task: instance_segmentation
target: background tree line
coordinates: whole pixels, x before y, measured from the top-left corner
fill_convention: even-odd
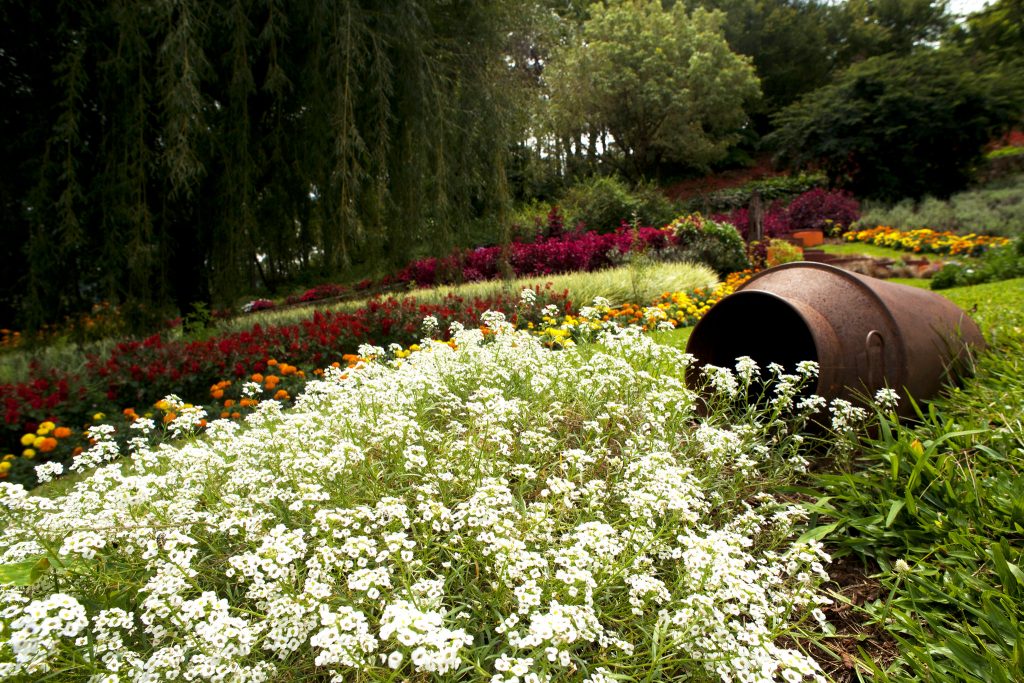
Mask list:
[[[984,142],[1021,119],[1021,0],[1002,0],[962,24],[954,21],[943,0],[531,0],[397,0],[383,4],[366,0],[121,0],[44,3],[0,0],[0,201],[3,207],[0,255],[8,270],[0,283],[0,325],[36,326],[87,309],[100,299],[118,303],[144,328],[154,316],[233,302],[241,293],[274,292],[299,278],[324,277],[402,264],[413,253],[447,251],[484,231],[493,242],[507,237],[510,202],[551,197],[579,177],[616,172],[636,181],[703,173],[765,151],[765,139],[793,166],[819,166],[837,183],[877,197],[949,192],[965,182]]]

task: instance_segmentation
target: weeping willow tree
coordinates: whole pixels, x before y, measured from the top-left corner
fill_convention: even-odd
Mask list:
[[[303,274],[339,274],[358,263],[401,264],[413,249],[443,250],[455,245],[471,219],[500,221],[506,204],[505,156],[518,137],[517,82],[508,65],[507,48],[529,16],[515,0],[389,0],[79,0],[58,3],[0,0],[0,123],[7,167],[0,176],[6,276],[0,284],[0,317],[20,313],[25,324],[40,324],[107,299],[144,312],[172,304],[185,313],[198,302],[222,304],[259,284],[271,290]]]

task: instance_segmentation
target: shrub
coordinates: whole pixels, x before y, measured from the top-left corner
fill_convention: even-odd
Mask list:
[[[626,184],[618,178],[596,176],[577,183],[569,189],[563,198],[562,202],[569,225],[584,224],[587,228],[600,232],[608,232],[618,228],[622,221],[631,219],[632,214],[637,210],[637,205]]]
[[[783,201],[827,183],[827,178],[821,173],[801,173],[793,176],[779,176],[751,181],[737,187],[722,189],[690,199],[684,204],[684,209],[691,212],[701,211],[708,212],[725,212],[748,207],[755,192],[759,195],[762,201],[767,202]]]
[[[255,299],[244,304],[241,308],[242,312],[247,313],[252,313],[272,309],[277,305],[272,300],[264,299]]]
[[[954,261],[946,263],[932,278],[931,289],[938,290],[960,286],[973,285],[1010,279],[1024,276],[1024,237],[1018,239],[1014,244],[990,249],[977,259],[968,261]]]
[[[979,188],[956,194],[947,201],[929,197],[917,203],[907,199],[896,204],[871,203],[866,205],[859,222],[860,226],[888,225],[904,229],[931,228],[960,232],[972,232],[1008,236],[1024,233],[1024,173]]]
[[[733,225],[703,218],[699,213],[680,217],[666,227],[674,233],[678,245],[677,251],[683,259],[706,263],[722,276],[749,268],[750,264],[747,256],[745,243]]]
[[[792,231],[809,230],[820,230],[827,232],[837,229],[845,229],[855,222],[860,216],[859,202],[849,193],[844,191],[833,191],[817,188],[798,195],[787,208],[789,226]]]
[[[678,210],[675,204],[652,185],[641,185],[635,190],[631,190],[627,184],[618,178],[595,176],[580,182],[569,189],[562,201],[566,225],[572,227],[582,222],[587,228],[600,232],[610,232],[616,230],[624,222],[632,222],[635,216],[642,224],[660,226],[666,224],[675,216]]]
[[[293,295],[286,297],[286,303],[292,304],[313,301],[341,296],[350,293],[350,289],[343,285],[329,283],[325,283],[306,290],[300,294]]]
[[[636,215],[642,224],[658,227],[665,226],[681,213],[679,203],[670,199],[655,185],[651,183],[642,183],[633,191],[636,199]]]
[[[769,238],[787,234],[791,232],[787,214],[784,207],[778,202],[774,202],[766,210],[763,217],[764,237]],[[712,216],[712,220],[728,223],[734,226],[743,239],[748,239],[750,234],[750,216],[748,207],[741,207],[727,214],[716,214]]]
[[[784,240],[776,239],[769,240],[766,258],[766,267],[772,267],[787,263],[799,261],[803,259],[803,252],[800,248],[793,244]]]
[[[669,246],[673,236],[670,231],[641,226],[637,231],[620,227],[614,232],[602,234],[592,231],[567,233],[559,237],[540,239],[532,243],[514,242],[509,245],[509,263],[516,276],[545,275],[575,271],[592,271],[616,265],[619,261],[618,257],[634,248],[661,250]],[[479,247],[469,252],[458,251],[441,258],[432,257],[412,262],[394,277],[396,282],[411,282],[424,286],[464,281],[469,282],[494,279],[500,276],[499,261],[502,247]]]

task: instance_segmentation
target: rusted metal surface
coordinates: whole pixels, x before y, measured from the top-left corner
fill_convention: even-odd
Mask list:
[[[686,349],[702,364],[732,366],[736,358],[747,354],[763,367],[774,361],[791,371],[800,360],[817,360],[820,369],[818,383],[811,391],[828,399],[839,398],[855,401],[884,387],[894,388],[904,398],[927,399],[936,395],[953,367],[965,360],[971,348],[980,349],[986,346],[979,327],[960,309],[945,298],[933,292],[863,276],[821,263],[797,262],[762,271],[710,310],[694,329]],[[901,413],[910,411],[909,402],[901,400]]]

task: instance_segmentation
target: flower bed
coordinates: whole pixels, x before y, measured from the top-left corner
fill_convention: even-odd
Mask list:
[[[556,348],[590,339],[609,324],[640,327],[644,331],[693,325],[718,301],[748,279],[753,271],[734,273],[716,288],[664,293],[648,306],[599,304],[575,312],[563,294],[552,293],[549,288],[526,289],[518,299],[474,299],[472,303],[449,296],[452,306],[422,306],[412,299],[376,301],[355,314],[318,314],[298,325],[253,328],[246,332],[192,344],[168,343],[159,338],[119,345],[103,362],[91,361],[88,376],[44,380],[18,385],[0,385],[6,408],[8,453],[0,462],[0,478],[33,485],[36,465],[53,461],[68,464],[88,443],[82,427],[103,422],[113,427],[120,442],[131,438],[131,425],[142,416],[167,424],[176,419],[180,411],[154,402],[156,397],[172,394],[184,397],[217,418],[243,420],[259,400],[272,398],[287,403],[300,393],[308,379],[322,373],[323,366],[350,367],[362,358],[354,351],[369,341],[384,345],[386,358],[402,358],[419,347],[411,342],[423,334],[444,335],[452,322],[476,327],[486,306],[509,311],[513,322]],[[51,421],[63,429],[74,432],[42,451],[34,443],[49,434],[39,427]],[[421,330],[420,323],[425,314],[437,321],[437,330]],[[195,405],[181,402],[189,410]]]
[[[1010,240],[1003,237],[972,234],[961,235],[948,231],[939,231],[928,229],[920,229],[903,231],[887,226],[879,226],[869,229],[849,231],[843,234],[843,239],[848,242],[859,242],[911,252],[971,256],[977,256],[983,253],[990,247],[1008,245]]]
[[[614,232],[603,234],[591,231],[567,234],[530,243],[514,242],[509,245],[507,255],[509,265],[516,276],[546,275],[577,271],[587,272],[610,267],[615,263],[615,256],[625,254],[634,249],[662,249],[674,243],[674,234],[668,230],[645,227],[633,230],[625,226]],[[395,280],[425,286],[456,282],[494,279],[501,276],[502,246],[493,246],[455,252],[446,257],[421,259],[410,264],[396,275]]]
[[[795,231],[810,230],[820,230],[827,234],[838,234],[860,217],[860,204],[848,193],[841,191],[833,191],[816,188],[801,194],[785,205],[782,201],[775,201],[765,206],[763,218],[764,235],[769,238],[783,236]],[[744,206],[727,213],[717,214],[712,217],[716,220],[732,223],[741,235],[746,237],[750,229],[750,218],[749,207]]]
[[[287,414],[273,401],[262,401],[245,423],[213,421],[204,438],[152,450],[141,437],[128,464],[104,466],[56,503],[0,482],[0,504],[8,514],[0,558],[13,584],[2,588],[0,671],[6,677],[100,680],[403,680],[580,681],[603,683],[651,673],[660,679],[825,680],[813,659],[796,647],[802,635],[822,631],[826,556],[817,541],[795,541],[804,512],[777,491],[806,466],[799,428],[819,404],[794,398],[814,367],[781,377],[761,411],[746,405],[752,365],[717,371],[704,402],[684,386],[687,356],[634,333],[606,336],[600,353],[551,352],[532,336],[512,331],[494,314],[484,318],[492,335],[469,329],[456,335],[457,350],[437,342],[405,359],[365,365],[310,383]],[[102,464],[119,453],[104,430],[97,428],[79,466]],[[169,424],[183,434],[202,417],[185,411]],[[139,437],[158,428],[142,418],[134,424]]]
[[[421,322],[426,315],[436,318],[443,333],[451,322],[477,326],[484,310],[503,310],[515,319],[518,314],[533,315],[539,324],[539,311],[517,311],[518,297],[510,295],[468,300],[452,295],[440,304],[419,304],[414,298],[374,300],[355,312],[316,313],[297,325],[255,326],[247,331],[196,342],[167,341],[157,334],[145,340],[119,343],[106,358],[91,358],[81,374],[48,373],[26,383],[0,385],[0,405],[3,409],[3,442],[8,449],[0,463],[0,477],[32,483],[34,465],[51,460],[67,462],[79,448],[87,445],[81,432],[84,425],[111,419],[132,421],[133,416],[144,415],[157,399],[170,393],[197,403],[204,403],[212,385],[222,381],[250,381],[253,374],[270,373],[275,393],[280,388],[290,397],[297,394],[308,373],[342,359],[343,354],[355,352],[361,344],[409,344],[419,339]],[[34,443],[40,426],[47,422],[76,431],[74,436],[45,451],[22,442],[31,434]],[[538,287],[541,304],[555,302],[571,311],[565,294]],[[274,372],[273,359],[288,359],[284,366],[296,368],[292,373]],[[229,413],[240,412],[242,396],[237,395]],[[265,378],[259,384],[269,391]],[[218,415],[224,405],[216,406]]]

